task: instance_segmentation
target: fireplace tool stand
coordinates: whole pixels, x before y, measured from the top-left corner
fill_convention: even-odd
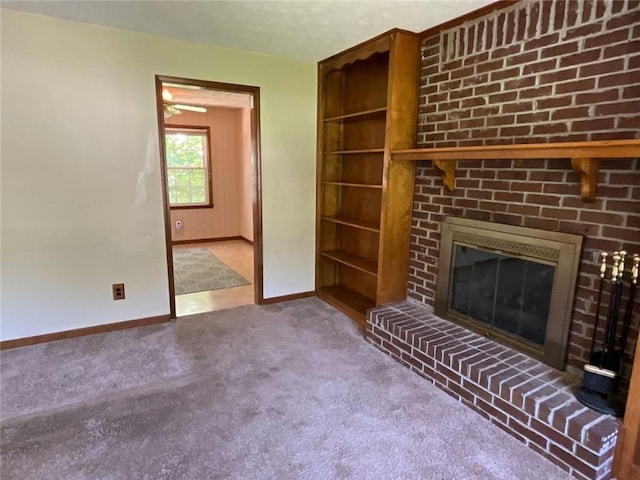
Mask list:
[[[589,363],[584,366],[583,382],[576,394],[577,399],[585,405],[601,413],[608,414],[620,417],[624,414],[625,400],[617,388],[621,373],[623,357],[628,337],[635,297],[640,259],[640,255],[635,253],[631,270],[629,292],[622,320],[620,336],[617,335],[620,309],[624,284],[625,251],[616,252],[612,254],[613,262],[609,284],[609,298],[606,318],[602,338],[598,342],[598,328],[603,288],[606,282],[607,259],[608,255],[605,251],[601,253],[600,277],[594,326],[589,359]]]

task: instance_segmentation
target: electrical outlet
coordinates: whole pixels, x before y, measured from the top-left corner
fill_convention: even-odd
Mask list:
[[[113,284],[112,287],[113,296],[113,300],[121,300],[125,299],[125,287],[124,283],[119,283],[117,284]]]

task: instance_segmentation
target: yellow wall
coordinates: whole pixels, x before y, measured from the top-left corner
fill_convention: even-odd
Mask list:
[[[259,86],[261,95],[261,126],[264,258],[264,292],[265,298],[313,290],[316,65],[245,52],[1,9],[2,116],[1,149],[2,242],[1,307],[0,337],[5,340],[164,314],[169,312],[154,79],[156,74]],[[111,300],[111,283],[125,282],[127,300],[115,302]]]

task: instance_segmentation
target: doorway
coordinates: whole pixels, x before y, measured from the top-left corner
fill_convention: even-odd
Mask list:
[[[161,159],[162,194],[163,198],[171,317],[222,309],[249,303],[263,303],[260,135],[259,131],[259,87],[155,75],[155,79]],[[190,268],[201,269],[194,272]]]

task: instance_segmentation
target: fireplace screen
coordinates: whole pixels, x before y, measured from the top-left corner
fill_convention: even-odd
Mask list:
[[[449,217],[443,224],[436,301],[436,313],[540,359],[557,368],[564,368],[566,347],[580,250],[582,240],[579,236]]]
[[[498,329],[508,334],[516,335],[527,341],[540,346],[544,344],[552,291],[555,266],[524,259],[511,257],[463,245],[455,244],[454,249],[450,291],[450,309],[462,315],[468,316],[480,322],[486,323],[488,327]]]

